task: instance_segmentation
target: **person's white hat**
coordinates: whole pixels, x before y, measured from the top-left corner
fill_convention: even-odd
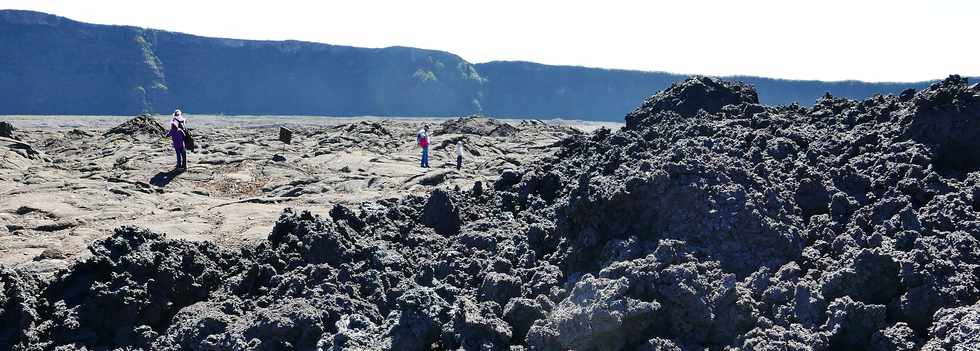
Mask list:
[[[184,122],[185,120],[180,109],[176,109],[173,115],[173,119],[180,122]]]

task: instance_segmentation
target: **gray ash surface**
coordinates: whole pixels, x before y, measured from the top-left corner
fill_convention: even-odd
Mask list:
[[[416,196],[338,207],[322,215],[285,210],[265,242],[253,248],[226,250],[206,242],[177,241],[130,226],[89,247],[94,255],[46,281],[8,269],[0,272],[0,349],[142,349],[505,350],[857,350],[970,349],[980,343],[980,102],[977,89],[955,75],[922,91],[855,101],[825,96],[812,107],[759,105],[752,87],[698,76],[656,94],[627,116],[627,127],[615,132],[601,130],[564,139],[560,153],[502,176],[497,183],[471,190],[437,189],[428,197]],[[384,129],[365,124],[357,133],[384,133]]]

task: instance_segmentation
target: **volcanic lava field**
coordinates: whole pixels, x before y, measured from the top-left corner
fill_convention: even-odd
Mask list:
[[[175,237],[165,230],[128,225],[125,215],[87,246],[87,252],[53,271],[10,264],[0,269],[0,349],[25,350],[768,350],[977,350],[980,342],[980,87],[953,75],[925,89],[856,101],[825,95],[811,105],[762,106],[753,87],[737,82],[694,76],[652,96],[626,116],[623,128],[578,132],[526,123],[522,128],[556,133],[519,149],[538,156],[507,162],[503,151],[477,156],[483,167],[466,175],[447,175],[413,188],[408,170],[400,180],[378,186],[400,196],[362,196],[319,208],[321,194],[350,179],[250,189],[265,198],[283,198],[297,187],[304,200],[250,224],[263,233],[245,246]],[[18,158],[3,164],[5,191],[38,183],[21,170],[45,157],[12,134],[0,139]],[[0,238],[36,233],[42,212],[9,205],[4,219],[15,222]],[[232,190],[207,188],[207,180],[185,180],[184,187],[200,187],[200,207],[220,205],[204,198]],[[411,145],[361,144],[353,137],[350,148],[389,148],[391,155],[412,153]],[[118,188],[137,199],[159,187],[129,184]],[[340,137],[395,128],[365,124],[335,136]],[[472,139],[470,143],[493,151],[496,139]],[[301,133],[319,146],[336,142]],[[163,152],[140,162],[166,162]],[[303,150],[286,155],[286,160],[302,158]],[[122,175],[137,172],[120,164]]]

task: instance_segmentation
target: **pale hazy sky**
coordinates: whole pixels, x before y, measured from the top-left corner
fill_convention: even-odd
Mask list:
[[[921,0],[739,1],[535,1],[505,0],[483,1],[383,1],[369,0],[333,1],[209,1],[205,0],[101,1],[0,0],[0,8],[43,11],[85,22],[130,25],[202,35],[248,39],[299,40],[366,47],[407,46],[450,51],[473,63],[497,60],[523,60],[544,63],[716,75],[750,75],[798,79],[892,81],[912,81],[942,78],[951,73],[980,76],[980,1]]]

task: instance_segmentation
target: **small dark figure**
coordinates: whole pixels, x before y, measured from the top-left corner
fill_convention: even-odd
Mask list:
[[[456,145],[456,166],[457,170],[461,170],[462,163],[463,159],[463,145],[462,141],[458,141]]]
[[[429,168],[429,164],[428,160],[429,156],[429,142],[428,133],[429,127],[426,123],[419,131],[417,134],[417,141],[422,150],[421,163],[421,168]]]

